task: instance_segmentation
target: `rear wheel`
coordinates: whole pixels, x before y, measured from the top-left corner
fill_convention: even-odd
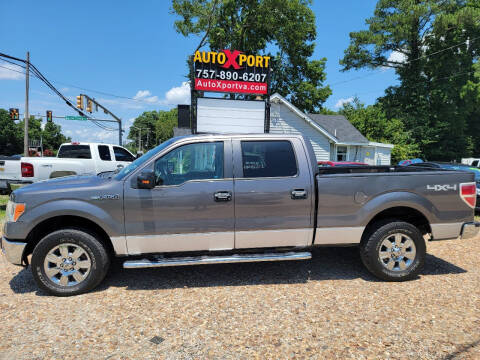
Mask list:
[[[34,249],[31,262],[33,275],[40,288],[56,296],[70,296],[86,292],[97,286],[103,279],[107,273],[110,261],[106,250],[95,235],[76,229],[64,229],[52,233],[43,238]]]
[[[403,281],[412,279],[417,277],[423,267],[426,253],[426,245],[421,233],[415,226],[409,223],[401,221],[390,220],[374,224],[369,232],[362,241],[360,252],[362,261],[369,271],[376,276],[384,280],[391,281]]]

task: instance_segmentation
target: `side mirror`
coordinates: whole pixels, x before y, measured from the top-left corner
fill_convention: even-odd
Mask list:
[[[137,188],[142,189],[153,189],[155,186],[155,175],[153,170],[146,170],[142,172],[137,176]]]

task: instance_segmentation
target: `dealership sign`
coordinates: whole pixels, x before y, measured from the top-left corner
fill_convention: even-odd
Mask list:
[[[223,50],[219,52],[207,51],[196,51],[193,58],[194,70],[195,90],[205,91],[256,94],[268,94],[268,88],[270,56],[249,55],[237,50]]]

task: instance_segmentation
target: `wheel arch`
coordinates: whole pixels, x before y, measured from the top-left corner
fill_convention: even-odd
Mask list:
[[[412,207],[404,206],[395,206],[383,210],[379,212],[371,218],[364,230],[362,235],[361,242],[365,241],[375,224],[380,222],[389,220],[404,221],[411,224],[417,228],[424,235],[433,233],[428,219],[424,213],[419,210]]]
[[[109,235],[107,233],[102,227],[95,222],[84,217],[73,215],[63,215],[59,216],[55,216],[44,220],[37,224],[29,233],[26,239],[27,244],[23,254],[24,261],[28,255],[32,254],[35,247],[40,241],[44,237],[51,232],[69,228],[73,228],[84,231],[93,235],[104,245],[109,255],[115,254],[112,242]]]

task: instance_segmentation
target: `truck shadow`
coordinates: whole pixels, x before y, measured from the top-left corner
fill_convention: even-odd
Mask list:
[[[376,282],[380,281],[369,273],[362,265],[357,248],[318,248],[313,251],[311,260],[301,261],[267,262],[234,264],[201,265],[195,266],[173,267],[146,269],[123,269],[121,260],[115,260],[105,280],[93,291],[102,291],[110,287],[121,287],[130,290],[167,289],[193,287],[243,286],[269,284],[294,284],[305,283],[309,281],[336,280],[351,280],[360,278],[366,281]],[[466,270],[433,255],[427,254],[425,266],[421,274],[423,276],[466,273]],[[46,294],[39,291],[28,268],[21,271],[14,276],[10,282],[11,289],[16,293],[26,293],[35,291],[41,296]]]

